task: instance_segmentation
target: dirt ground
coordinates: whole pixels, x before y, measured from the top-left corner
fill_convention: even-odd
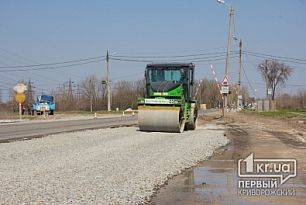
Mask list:
[[[306,124],[299,119],[285,119],[265,117],[255,115],[239,113],[227,113],[226,117],[222,119],[216,119],[218,112],[205,117],[204,123],[217,123],[226,125],[226,135],[231,141],[227,146],[217,150],[213,156],[208,160],[201,163],[196,167],[188,170],[169,181],[168,184],[161,188],[153,198],[151,203],[160,205],[167,204],[235,204],[306,204]],[[283,184],[279,184],[278,188],[294,190],[295,194],[288,196],[268,196],[264,195],[248,196],[239,194],[238,183],[241,178],[238,177],[237,166],[238,159],[245,159],[250,153],[254,153],[254,158],[259,158],[296,159],[297,163],[297,176],[289,179]]]

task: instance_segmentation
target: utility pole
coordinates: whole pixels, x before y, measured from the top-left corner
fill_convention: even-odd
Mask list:
[[[80,107],[80,102],[81,96],[80,85],[78,82],[77,86],[76,99],[77,97],[76,102],[76,107],[79,111]]]
[[[68,85],[68,96],[67,94],[68,98],[67,102],[68,100],[67,104],[68,102],[68,110],[72,109],[73,107],[72,103],[73,101],[72,87],[72,83],[71,78],[69,78]]]
[[[242,103],[240,103],[240,99],[241,100],[239,96],[240,96],[241,82],[241,74],[242,58],[242,41],[240,38],[239,47],[239,55],[238,70],[238,87],[237,94],[238,92],[237,96],[238,94],[237,99],[237,108],[241,106]]]
[[[268,91],[268,75],[267,77],[268,73],[268,60],[265,60],[265,69],[266,77],[265,75],[266,85],[266,98],[268,99],[269,98]]]
[[[225,77],[223,81],[226,79],[228,82],[229,80],[229,75],[230,57],[231,47],[232,29],[232,19],[234,15],[234,11],[233,7],[226,3],[225,0],[217,0],[217,2],[224,5],[229,8],[229,17],[228,30],[227,49],[226,58],[225,73]],[[222,94],[223,100],[222,113],[222,117],[224,117],[225,109],[225,107],[228,107],[228,101],[229,89],[229,84],[225,85],[228,86],[228,87],[224,87],[224,85],[222,85]],[[224,81],[223,84],[225,84]]]
[[[68,85],[68,99],[70,103],[73,94],[72,93],[72,83],[71,78],[69,78]]]
[[[66,106],[64,106],[66,110],[71,110],[75,109],[74,101],[73,90],[73,83],[75,82],[71,81],[71,77],[69,77],[69,81],[64,83],[68,83],[68,87],[67,91],[64,87],[64,92],[67,92],[67,94],[65,94],[66,98],[66,102],[63,104]]]
[[[93,112],[93,86],[91,78],[89,81],[89,85],[90,97],[90,112]]]
[[[111,91],[110,86],[109,67],[109,54],[107,50],[106,61],[106,77],[107,93],[107,105],[108,111],[111,111],[111,93],[110,93]]]
[[[232,19],[234,15],[234,9],[231,7],[230,6],[229,17],[228,31],[227,48],[226,58],[225,75],[227,79],[229,79],[229,75],[230,59],[231,46],[232,32]],[[224,106],[228,107],[228,94],[225,94],[224,99],[224,103],[223,108]]]
[[[28,111],[29,114],[31,111],[31,107],[34,100],[33,84],[34,83],[30,80],[32,79],[29,79],[27,87],[26,100],[26,107]]]

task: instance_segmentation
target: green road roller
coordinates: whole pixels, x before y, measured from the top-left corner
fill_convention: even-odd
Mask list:
[[[138,99],[138,119],[139,129],[142,131],[182,132],[185,130],[194,130],[196,129],[198,113],[198,105],[194,93],[194,86],[195,88],[194,78],[195,66],[191,63],[160,63],[158,64],[148,64],[145,70],[146,92],[146,97]]]

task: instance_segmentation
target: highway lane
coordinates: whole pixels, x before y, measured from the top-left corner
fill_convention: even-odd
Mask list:
[[[121,116],[102,118],[89,119],[57,120],[32,121],[28,122],[18,122],[14,123],[0,124],[0,143],[13,141],[18,140],[28,139],[42,137],[47,135],[65,132],[79,131],[89,129],[95,129],[111,127],[130,126],[139,124],[137,123],[137,116]],[[219,112],[219,109],[208,109],[210,110],[200,111],[198,115],[203,115],[208,114],[214,112]]]
[[[89,129],[96,129],[110,127],[131,126],[137,124],[137,116],[121,116],[119,117],[98,118],[92,119],[67,120],[49,121],[50,120],[42,121],[33,121],[24,123],[24,122],[5,124],[0,124],[0,143],[13,141],[18,140],[34,138],[41,137],[48,135],[53,134],[64,132],[68,132],[84,130]]]

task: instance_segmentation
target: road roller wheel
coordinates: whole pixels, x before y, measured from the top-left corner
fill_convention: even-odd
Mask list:
[[[184,117],[183,118],[183,113],[184,112],[180,111],[179,118],[180,129],[179,132],[182,133],[185,129],[186,125],[186,121]]]
[[[150,131],[165,132],[175,132],[180,133],[184,131],[186,120],[184,117],[183,113],[179,107],[156,106],[138,106],[138,119],[139,129],[142,131],[147,131],[152,132]]]
[[[197,109],[193,108],[191,108],[190,111],[190,118],[188,123],[186,123],[186,129],[189,130],[195,130],[197,126]]]

